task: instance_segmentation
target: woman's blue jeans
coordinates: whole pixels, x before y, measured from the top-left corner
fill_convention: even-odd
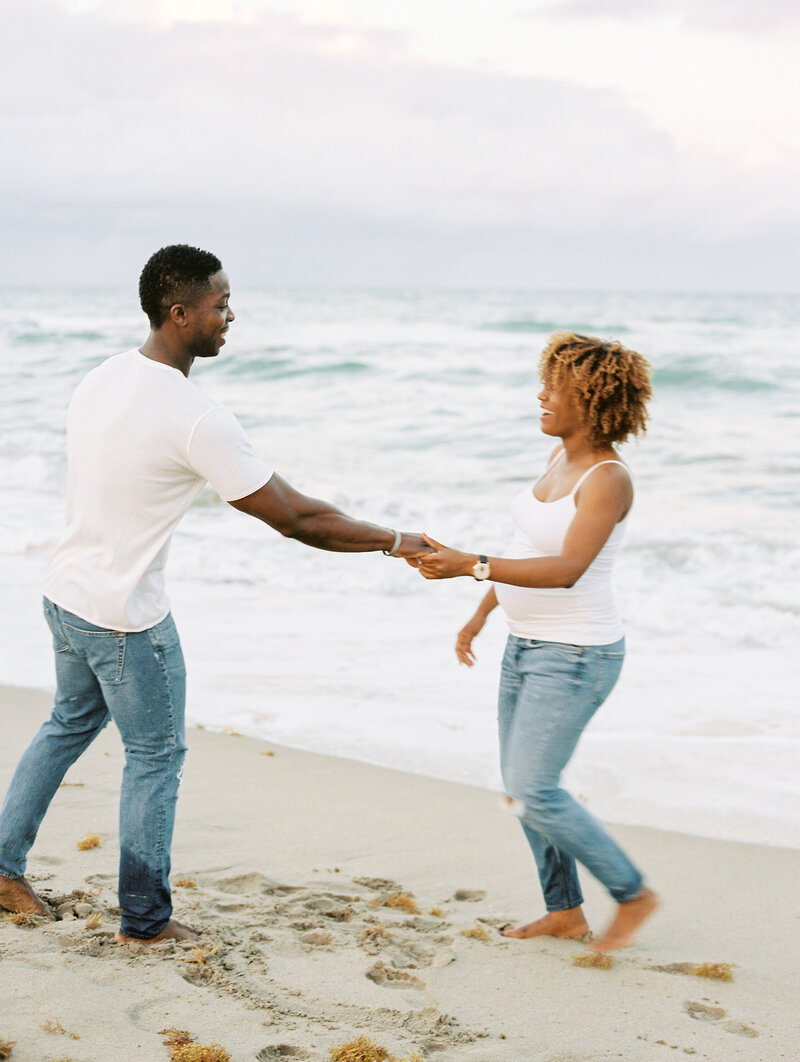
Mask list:
[[[125,752],[119,816],[121,933],[144,940],[159,934],[173,913],[169,883],[170,855],[176,803],[186,749],[184,725],[185,695],[185,666],[177,632],[171,615],[149,630],[129,634],[99,628],[44,599],[44,612],[54,640],[57,688],[51,719],[44,723],[19,762],[0,813],[0,874],[19,878],[25,873],[26,859],[48,807],[66,772],[112,718],[119,729]]]
[[[642,892],[643,876],[594,817],[559,785],[560,777],[591,717],[610,693],[621,671],[625,651],[624,640],[604,646],[581,646],[511,637],[508,641],[502,664],[498,715],[502,775],[507,794],[521,802],[521,823],[536,863],[548,912],[579,907],[583,902],[575,861],[581,862],[607,889],[618,903],[629,901]]]

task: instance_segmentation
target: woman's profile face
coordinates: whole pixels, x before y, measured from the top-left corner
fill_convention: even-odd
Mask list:
[[[544,434],[562,438],[580,431],[584,426],[585,422],[582,408],[572,387],[567,383],[562,383],[555,389],[545,377],[538,397],[540,404],[540,426]]]

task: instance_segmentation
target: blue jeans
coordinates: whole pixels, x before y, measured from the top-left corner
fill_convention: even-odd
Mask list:
[[[591,717],[610,693],[621,671],[625,650],[624,640],[605,646],[581,646],[519,638],[511,635],[502,662],[498,716],[502,775],[507,794],[521,802],[521,824],[536,861],[547,911],[558,911],[580,906],[583,902],[575,861],[580,861],[607,889],[619,904],[637,897],[643,886],[642,875],[599,823],[559,785],[560,776]]]
[[[122,737],[125,753],[119,816],[121,933],[144,940],[159,934],[173,913],[169,883],[170,855],[176,803],[186,749],[184,728],[185,668],[177,632],[171,615],[149,630],[126,634],[95,626],[44,599],[44,613],[54,638],[57,688],[51,719],[44,723],[19,762],[0,813],[0,875],[20,877],[25,873],[26,859],[48,807],[66,772],[112,718]]]

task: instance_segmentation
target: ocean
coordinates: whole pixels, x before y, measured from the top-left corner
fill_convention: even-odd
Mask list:
[[[565,783],[604,820],[787,846],[800,847],[800,525],[797,500],[800,465],[800,299],[793,297],[510,291],[233,290],[236,319],[218,359],[194,366],[192,380],[239,416],[260,454],[301,491],[333,502],[352,515],[408,530],[425,530],[444,543],[476,552],[501,553],[511,533],[507,507],[514,493],[540,473],[553,442],[539,434],[536,363],[547,337],[559,327],[618,339],[643,353],[654,367],[652,418],[646,437],[622,448],[635,476],[637,498],[617,572],[617,594],[626,625],[628,654],[620,683],[587,729]],[[477,667],[459,668],[453,652],[454,636],[486,589],[467,579],[428,584],[405,563],[378,555],[337,555],[309,549],[234,511],[207,487],[174,535],[167,581],[189,668],[189,720],[202,726],[498,789],[494,690],[506,631],[498,610],[476,643]],[[0,682],[46,688],[54,683],[49,638],[40,613],[40,588],[47,557],[63,521],[65,410],[75,384],[99,360],[142,343],[147,331],[134,290],[0,289],[0,474],[5,502],[0,513],[0,569],[4,590]]]

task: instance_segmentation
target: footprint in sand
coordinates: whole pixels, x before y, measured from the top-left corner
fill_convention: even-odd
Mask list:
[[[306,910],[317,913],[327,918],[337,921],[350,921],[353,915],[352,908],[340,901],[344,898],[321,895],[304,901],[303,906]]]
[[[415,968],[440,967],[445,966],[455,961],[455,953],[451,948],[443,947],[430,948],[419,943],[401,941],[385,949],[381,949],[383,958],[393,966],[397,968]]]
[[[685,1001],[684,1008],[689,1017],[714,1024],[732,1034],[754,1039],[760,1035],[757,1030],[736,1020],[728,1019],[727,1013],[722,1007],[709,1005],[694,1001]]]
[[[402,886],[390,879],[375,877],[359,877],[354,879],[354,883],[378,892],[403,892]]]
[[[227,900],[225,901],[218,901],[213,904],[213,909],[218,912],[224,914],[229,914],[249,910],[252,906],[251,901],[245,900]]]
[[[458,889],[453,896],[453,900],[461,902],[479,902],[486,899],[487,894],[485,890],[463,889]]]
[[[334,944],[334,938],[332,934],[323,930],[316,929],[303,933],[300,937],[301,942],[308,945],[320,947],[329,946]]]
[[[215,887],[221,891],[238,895],[244,894],[255,895],[272,892],[279,888],[281,884],[257,872],[251,872],[218,879],[215,883]]]
[[[405,971],[388,967],[382,962],[378,961],[367,971],[365,976],[374,983],[384,988],[398,988],[405,989],[410,988],[425,989],[425,985],[420,979]]]

